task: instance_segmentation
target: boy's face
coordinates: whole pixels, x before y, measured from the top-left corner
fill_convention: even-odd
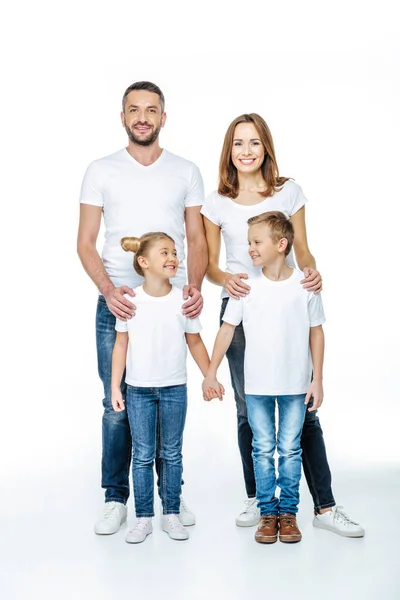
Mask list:
[[[280,242],[274,242],[270,234],[270,230],[267,224],[262,223],[251,225],[248,232],[249,253],[254,266],[264,266],[274,261],[280,254],[279,248]]]
[[[139,257],[138,259],[139,263],[144,271],[148,270],[149,273],[163,278],[168,279],[176,275],[179,262],[176,251],[175,244],[170,240],[165,238],[156,242],[150,249],[145,257]]]

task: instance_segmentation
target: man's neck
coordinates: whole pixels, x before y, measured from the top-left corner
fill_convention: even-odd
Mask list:
[[[154,163],[160,156],[163,150],[159,145],[158,139],[154,143],[149,146],[142,146],[129,141],[128,145],[126,148],[127,152],[138,162],[144,166],[148,166]]]

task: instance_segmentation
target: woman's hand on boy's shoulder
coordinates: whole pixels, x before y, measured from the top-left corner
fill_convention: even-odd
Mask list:
[[[320,273],[315,269],[306,267],[303,271],[305,278],[300,282],[307,291],[311,291],[318,295],[322,290],[322,277]]]
[[[226,273],[226,276],[224,280],[224,287],[226,291],[231,298],[238,299],[245,296],[249,293],[251,288],[247,284],[243,282],[243,279],[248,279],[248,275],[245,273],[240,273],[234,274]]]

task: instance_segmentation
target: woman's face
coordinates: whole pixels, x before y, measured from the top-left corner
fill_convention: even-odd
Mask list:
[[[265,155],[264,148],[256,128],[253,123],[239,123],[235,129],[231,157],[234,165],[238,171],[244,174],[254,173],[260,169],[263,163]]]

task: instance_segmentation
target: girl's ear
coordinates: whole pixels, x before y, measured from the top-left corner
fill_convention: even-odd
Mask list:
[[[137,260],[138,262],[138,263],[142,269],[146,269],[148,268],[148,264],[146,258],[142,256],[138,256]]]
[[[278,251],[281,252],[285,252],[286,249],[288,244],[288,240],[285,238],[281,238],[278,243]]]

